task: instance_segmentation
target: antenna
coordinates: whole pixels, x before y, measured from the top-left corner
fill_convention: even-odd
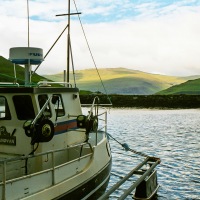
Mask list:
[[[25,71],[25,86],[30,86],[31,80],[31,65],[36,65],[41,64],[44,59],[43,58],[43,50],[40,48],[30,47],[29,27],[29,0],[27,0],[27,9],[28,27],[28,47],[18,47],[10,48],[9,57],[12,63],[16,64],[20,64],[24,65]]]
[[[68,43],[67,48],[67,81],[69,84],[69,77],[70,65],[69,67],[70,63],[70,44],[69,46],[70,42],[70,0],[68,2],[68,28],[67,41],[67,45]]]
[[[31,72],[31,68],[30,59],[28,59],[28,63],[24,65],[26,66],[24,66],[25,68],[25,85],[26,85],[30,84],[31,80],[31,75],[30,77]],[[29,52],[30,42],[30,35],[29,31],[30,33],[29,26],[29,0],[27,0],[27,20],[28,24],[27,22],[28,27],[27,25],[28,31],[28,49],[27,49]]]
[[[27,13],[28,27],[28,47],[30,47],[30,37],[29,34],[30,36],[29,31],[29,0],[27,0]]]
[[[68,16],[68,26],[67,41],[67,76],[66,74],[67,78],[67,82],[69,82],[69,78],[70,64],[70,53],[71,49],[70,45],[71,47],[70,42],[71,44],[70,39],[70,16],[73,15],[82,14],[80,13],[70,13],[70,9],[71,11],[70,6],[71,8],[70,4],[70,0],[68,0],[68,13],[66,14],[59,14],[55,16]]]

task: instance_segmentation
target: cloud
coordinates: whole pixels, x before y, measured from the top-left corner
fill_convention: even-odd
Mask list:
[[[99,1],[87,0],[80,0],[76,2],[81,9],[84,24],[84,28],[95,60],[98,67],[125,67],[153,73],[158,73],[172,75],[187,75],[200,74],[200,22],[200,6],[195,0],[193,5],[189,5],[187,1],[178,1],[168,5],[165,1],[135,1],[103,0]],[[67,24],[66,17],[62,17],[56,18],[55,15],[65,13],[67,9],[67,4],[65,0],[40,0],[30,1],[30,12],[31,16],[30,25],[30,40],[31,46],[42,47],[46,53]],[[0,55],[8,58],[9,48],[15,46],[27,46],[27,31],[26,2],[19,0],[6,1],[0,1],[0,25],[1,36]],[[94,67],[93,63],[88,51],[86,43],[77,20],[72,17],[72,46],[74,57],[74,62],[78,69]],[[38,72],[42,74],[47,73],[56,73],[66,69],[66,33],[64,33],[61,39],[56,45],[39,69]],[[97,14],[97,18],[93,17]]]

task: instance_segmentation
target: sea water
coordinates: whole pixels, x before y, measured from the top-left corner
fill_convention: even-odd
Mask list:
[[[175,110],[139,109],[110,109],[108,116],[108,132],[121,143],[127,143],[131,149],[142,152],[150,156],[159,157],[161,160],[161,164],[156,167],[160,187],[158,191],[156,199],[159,200],[187,200],[195,200],[200,199],[200,110],[198,109]],[[110,139],[113,159],[112,172],[108,188],[118,181],[145,158],[144,157],[126,151],[114,140]],[[111,195],[110,199],[117,199],[134,180],[126,182],[118,191]],[[132,199],[133,192],[126,199]]]

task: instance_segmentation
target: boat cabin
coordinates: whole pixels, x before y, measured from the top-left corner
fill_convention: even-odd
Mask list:
[[[29,136],[24,128],[23,129],[25,122],[34,120],[34,118],[36,122],[40,118],[48,119],[50,121],[55,125],[53,137],[56,136],[54,140],[48,142],[48,138],[40,140],[43,151],[47,151],[49,149],[56,149],[65,147],[74,143],[83,142],[85,139],[85,134],[79,134],[78,138],[74,139],[74,133],[73,136],[73,140],[71,139],[70,134],[61,134],[67,132],[67,130],[72,130],[77,128],[76,117],[74,116],[82,115],[81,110],[79,97],[77,88],[55,88],[49,87],[27,88],[19,88],[13,87],[11,88],[0,88],[0,136],[1,152],[20,154],[30,154],[32,150],[32,145],[38,141],[30,141],[35,139],[27,136]],[[47,101],[47,104],[44,108],[44,106]],[[67,136],[67,139],[62,138]],[[42,107],[43,109],[41,113]]]

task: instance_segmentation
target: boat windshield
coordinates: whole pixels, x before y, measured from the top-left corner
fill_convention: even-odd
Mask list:
[[[30,95],[15,95],[14,97],[13,95],[13,100],[17,116],[19,120],[24,120],[33,119],[35,118],[35,114],[33,106],[32,100]]]
[[[0,96],[0,120],[11,120],[11,116],[7,101],[5,97],[4,96]]]

